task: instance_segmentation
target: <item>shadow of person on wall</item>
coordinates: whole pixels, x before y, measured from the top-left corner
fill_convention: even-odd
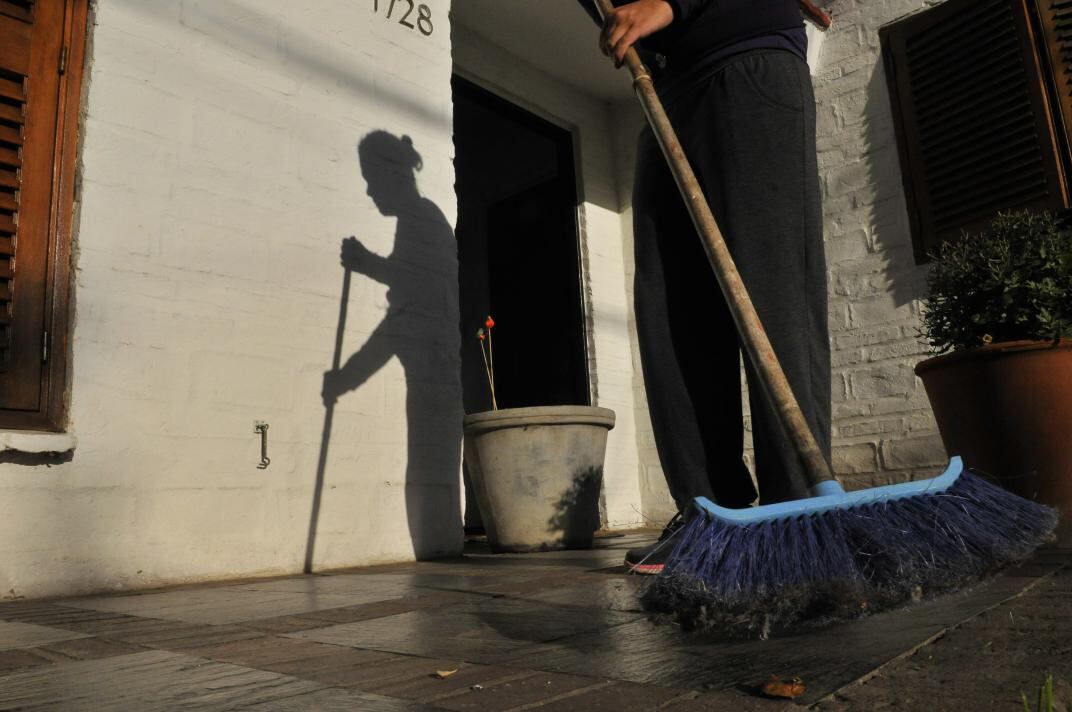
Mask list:
[[[462,531],[459,496],[460,434],[463,413],[460,385],[460,335],[458,329],[457,247],[451,227],[437,206],[418,192],[416,174],[424,165],[409,136],[397,137],[385,131],[372,131],[358,144],[358,157],[367,192],[381,214],[398,219],[393,252],[385,258],[369,250],[354,236],[342,240],[341,259],[346,273],[333,368],[325,373],[322,393],[327,413],[305,568],[311,571],[327,441],[335,402],[345,394],[359,388],[396,356],[404,369],[406,392],[406,447],[405,500],[409,531],[418,560],[460,550]],[[362,346],[340,365],[340,356],[350,271],[387,285],[387,313]],[[368,473],[368,477],[381,478],[390,473]]]

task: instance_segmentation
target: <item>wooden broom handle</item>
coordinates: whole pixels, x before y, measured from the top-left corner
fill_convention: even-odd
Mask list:
[[[631,71],[635,91],[666,159],[702,241],[751,363],[770,402],[774,406],[784,430],[791,440],[805,468],[809,487],[835,478],[815,439],[794,395],[757,314],[709,206],[655,90],[651,75],[633,47],[626,52],[624,63]],[[614,9],[611,0],[595,0],[603,19]]]

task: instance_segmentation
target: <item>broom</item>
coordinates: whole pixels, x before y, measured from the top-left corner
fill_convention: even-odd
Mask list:
[[[1049,536],[1057,522],[1056,511],[1021,498],[995,486],[953,457],[946,472],[937,478],[847,493],[837,483],[789,386],[715,220],[653,86],[652,78],[633,47],[624,56],[638,97],[690,213],[735,322],[746,353],[807,473],[810,499],[735,510],[721,507],[705,498],[696,498],[662,574],[645,593],[645,603],[652,609],[676,613],[684,625],[726,624],[762,633],[809,618],[838,617],[872,611],[939,590],[958,587],[1001,566],[1026,557]],[[614,8],[609,0],[595,0],[604,19]]]

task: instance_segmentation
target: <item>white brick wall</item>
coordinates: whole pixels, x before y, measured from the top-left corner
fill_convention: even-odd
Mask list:
[[[836,0],[826,6],[836,23],[825,36],[819,64],[814,68],[818,118],[818,150],[824,197],[825,232],[829,272],[830,316],[834,374],[834,469],[851,486],[879,485],[934,472],[946,460],[922,385],[911,368],[928,353],[918,336],[919,308],[926,268],[915,266],[878,32],[879,27],[935,3],[918,0]]]
[[[373,14],[371,2],[262,0],[98,0],[86,114],[76,284],[71,429],[80,442],[71,461],[50,467],[0,463],[0,596],[36,596],[248,574],[298,571],[302,566],[325,410],[318,395],[334,349],[342,276],[338,255],[342,237],[353,234],[382,256],[392,251],[396,219],[381,215],[367,196],[354,147],[375,128],[411,136],[424,161],[417,187],[454,223],[448,0],[427,0],[436,27],[429,38]],[[343,396],[336,407],[316,553],[318,567],[353,565],[461,550],[459,478],[461,415],[456,339],[429,350],[432,398],[414,421],[406,417],[406,377],[396,357],[357,390]],[[342,358],[356,351],[385,315],[386,286],[354,273]],[[410,422],[441,433],[440,461],[407,475],[407,432]],[[268,420],[271,467],[258,471],[259,446],[252,420]],[[447,284],[457,278],[450,260],[422,266]],[[441,319],[456,325],[456,305],[446,299]]]
[[[635,161],[638,135],[646,122],[637,100],[612,104],[611,111],[614,134],[615,168],[617,175],[619,203],[621,207],[620,222],[623,239],[623,256],[628,301],[630,305],[628,331],[631,339],[632,385],[635,404],[637,461],[639,470],[641,512],[647,526],[662,527],[676,512],[676,505],[670,496],[655,444],[654,435],[647,407],[647,400],[636,332],[635,312],[631,305],[634,297],[633,284],[635,276],[632,199]]]

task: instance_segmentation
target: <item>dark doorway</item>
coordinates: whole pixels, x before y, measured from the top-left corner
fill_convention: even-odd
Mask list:
[[[576,206],[578,201],[572,134],[463,79],[453,77],[456,190],[458,201],[457,236],[459,252],[464,406],[468,414],[491,409],[490,391],[476,333],[489,313],[496,320],[493,336],[496,395],[499,408],[551,405],[590,404],[584,319],[582,307]]]
[[[493,336],[496,397],[499,408],[547,405],[590,405],[585,328],[581,294],[577,216],[578,194],[572,142],[572,134],[457,76],[453,77],[455,164],[458,213],[456,232],[459,260],[463,400],[466,414],[492,409],[491,396],[477,332],[489,314],[496,320]],[[483,527],[467,471],[465,475],[465,531],[479,533]]]

